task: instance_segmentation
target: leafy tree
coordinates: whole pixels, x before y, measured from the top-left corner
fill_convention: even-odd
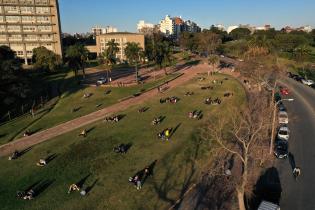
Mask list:
[[[101,54],[99,59],[100,63],[105,65],[107,68],[107,82],[109,82],[109,73],[110,73],[113,66],[113,65],[117,63],[117,61],[116,54],[117,54],[119,50],[118,43],[116,43],[113,39],[106,44],[106,48],[104,52]]]
[[[88,53],[89,53],[87,49],[84,45],[78,44],[70,46],[69,46],[66,51],[66,58],[68,62],[68,66],[74,71],[76,76],[77,76],[79,68],[80,69],[82,69],[83,74],[83,78],[85,78],[85,68],[86,62],[88,58]]]
[[[305,69],[304,62],[309,58],[311,51],[311,50],[308,45],[304,45],[300,46],[294,49],[293,53],[294,55],[294,59],[299,63],[303,66],[302,67],[304,75],[306,75],[305,73]]]
[[[206,54],[208,56],[209,54],[213,54],[220,45],[222,42],[219,35],[211,32],[205,31],[207,32],[204,32],[196,34],[198,41],[198,50],[202,53]]]
[[[194,33],[187,32],[183,32],[180,37],[179,43],[180,41],[180,47],[188,50],[193,51],[197,50],[198,46],[198,41]]]
[[[167,72],[166,67],[172,64],[172,50],[170,45],[167,41],[163,41],[156,44],[155,57],[156,55],[155,61],[156,59],[156,64],[158,65],[160,69],[164,68],[165,74],[166,76],[167,74]]]
[[[216,55],[210,55],[208,59],[209,64],[212,66],[212,70],[214,71],[215,67],[219,62],[220,60],[218,56]]]
[[[32,61],[33,59],[34,67],[37,69],[41,69],[45,71],[53,72],[57,70],[60,66],[62,62],[61,61],[61,57],[53,52],[44,47],[39,47],[34,49],[33,50],[33,56]]]
[[[127,44],[126,42],[125,54],[127,58],[129,63],[135,65],[136,79],[137,83],[138,81],[138,64],[140,61],[140,54],[142,50],[139,43],[132,42],[128,42]]]
[[[233,40],[247,39],[250,36],[251,32],[248,28],[237,28],[233,30],[232,30],[229,35],[230,35]]]

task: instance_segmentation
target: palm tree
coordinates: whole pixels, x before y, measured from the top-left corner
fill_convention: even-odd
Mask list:
[[[106,69],[107,73],[107,82],[109,82],[109,73],[111,72],[113,65],[117,63],[117,61],[116,54],[117,54],[119,50],[118,43],[115,42],[115,40],[109,40],[111,41],[107,42],[105,51],[100,55],[100,57],[101,63],[107,65],[105,66],[109,68]]]
[[[140,58],[140,54],[142,50],[142,49],[139,44],[139,43],[132,42],[128,42],[127,44],[126,42],[125,54],[127,58],[129,63],[135,65],[136,80],[138,83],[138,63],[140,62],[141,56]]]
[[[220,59],[219,58],[217,55],[210,55],[208,59],[209,64],[212,66],[212,70],[214,71],[215,67],[218,63]]]
[[[77,77],[78,70],[81,68],[83,72],[83,78],[85,78],[85,66],[88,56],[89,51],[87,49],[84,45],[78,44],[70,46],[69,46],[66,51],[66,57],[68,61],[68,66],[72,69]]]
[[[167,72],[166,67],[171,64],[172,58],[172,51],[171,47],[168,42],[164,41],[156,44],[155,51],[155,59],[156,63],[159,67],[160,69],[164,68],[165,75],[167,75]]]

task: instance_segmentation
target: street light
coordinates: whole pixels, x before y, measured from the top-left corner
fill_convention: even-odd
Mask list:
[[[280,102],[287,101],[291,102],[295,100],[291,98],[292,99],[282,99],[276,102],[274,106],[273,113],[272,131],[270,141],[270,154],[272,154],[273,148],[274,136],[275,130],[274,126],[275,128],[276,112],[277,106],[278,106]]]

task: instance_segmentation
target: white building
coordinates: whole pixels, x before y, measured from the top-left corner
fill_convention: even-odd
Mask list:
[[[225,26],[221,24],[217,24],[213,26],[215,27],[222,31],[225,31]]]
[[[146,29],[152,29],[153,31],[154,27],[154,24],[150,23],[145,23],[145,22],[144,20],[140,20],[138,24],[137,23],[137,28],[138,32],[141,32]]]
[[[103,34],[112,33],[118,32],[117,28],[110,26],[103,27],[99,26],[96,26],[92,28],[91,31],[95,36]]]
[[[235,25],[233,26],[229,26],[227,29],[227,33],[229,33],[235,29],[239,28],[240,27]]]
[[[160,31],[168,36],[174,34],[175,22],[168,14],[165,18],[160,21]]]

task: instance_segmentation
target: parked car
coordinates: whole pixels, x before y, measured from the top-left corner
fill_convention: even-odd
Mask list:
[[[311,86],[315,83],[313,82],[315,81],[311,80],[302,79],[301,82],[306,85]]]
[[[279,206],[276,204],[270,202],[264,201],[263,200],[259,206],[258,210],[280,210],[280,206]]]
[[[286,108],[284,104],[280,102],[278,105],[279,112],[280,111],[286,111]]]
[[[288,141],[279,139],[275,142],[274,154],[277,158],[282,159],[284,159],[288,157],[289,151],[289,145]]]
[[[283,111],[280,111],[278,115],[278,118],[279,124],[288,124],[288,120],[289,121],[287,112]]]
[[[281,126],[278,131],[278,134],[277,135],[279,139],[285,140],[289,140],[289,136],[290,132],[289,128],[286,126]]]
[[[100,85],[105,84],[107,82],[106,78],[102,77],[97,80],[97,84]]]
[[[280,91],[281,94],[284,95],[289,95],[289,91],[288,88],[284,87],[279,87]]]
[[[295,80],[299,82],[303,81],[302,80],[303,78],[304,80],[304,78],[298,75],[296,75],[292,78]]]

